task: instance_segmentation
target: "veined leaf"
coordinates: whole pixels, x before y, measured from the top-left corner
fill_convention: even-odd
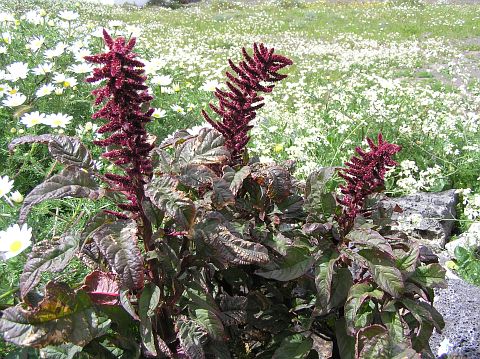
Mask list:
[[[65,344],[54,346],[48,346],[44,348],[40,349],[40,358],[59,359],[74,359],[76,356],[76,354],[82,352],[83,348],[79,346],[69,343]]]
[[[212,129],[205,128],[199,131],[201,132],[196,137],[188,139],[177,147],[174,160],[176,165],[180,167],[189,164],[201,164],[206,165],[227,163],[230,158],[230,154],[224,145],[225,140],[220,133]]]
[[[396,259],[396,267],[403,271],[407,273],[411,273],[415,271],[417,262],[419,257],[419,247],[417,243],[412,243],[408,252],[401,250],[394,250],[394,255]]]
[[[65,284],[53,282],[49,282],[46,287],[45,297],[37,306],[30,310],[26,309],[20,304],[14,307],[7,308],[0,319],[0,330],[5,340],[17,345],[41,348],[51,345],[60,345],[68,342],[83,347],[94,338],[104,334],[108,328],[110,323],[108,319],[99,316],[92,307],[88,295],[82,291],[75,293]]]
[[[85,278],[84,282],[84,286],[82,288],[90,297],[93,303],[103,305],[117,305],[119,302],[120,291],[119,284],[116,279],[116,276],[112,273],[107,273],[99,271],[94,271]]]
[[[409,280],[414,282],[420,285],[425,288],[445,287],[445,275],[446,271],[440,264],[436,263],[432,263],[425,266],[420,266],[416,268],[414,273],[410,276]]]
[[[382,289],[397,299],[405,290],[405,283],[400,270],[396,268],[393,259],[386,254],[385,252],[371,248],[372,249],[362,249],[357,253],[366,260],[370,271],[375,281],[379,286]]]
[[[194,227],[194,237],[209,244],[218,255],[217,259],[223,263],[244,264],[258,264],[267,263],[269,260],[268,250],[261,244],[244,240],[241,236],[227,221],[219,212],[210,212],[205,217],[205,219]]]
[[[222,179],[218,177],[214,171],[208,167],[204,165],[192,164],[188,164],[181,167],[181,174],[179,178],[180,183],[186,186],[197,189],[204,188],[211,185],[215,181]]]
[[[295,334],[285,338],[280,345],[277,350],[273,353],[272,359],[301,359],[306,358],[312,349],[313,343],[313,339],[309,337],[306,337],[300,334]]]
[[[286,256],[282,258],[278,269],[270,270],[258,270],[254,273],[268,279],[273,279],[281,281],[289,281],[297,278],[305,274],[312,266],[315,261],[314,258],[307,248],[293,246],[287,247],[287,252]]]
[[[379,290],[374,288],[371,284],[365,283],[357,283],[352,286],[348,294],[347,301],[344,308],[347,328],[347,332],[353,336],[356,332],[356,328],[355,324],[357,313],[362,305],[367,299],[371,298],[375,298],[379,300],[383,297],[383,292]]]
[[[434,326],[439,332],[445,327],[445,323],[441,314],[431,305],[427,303],[419,301],[415,301],[407,298],[402,298],[400,301],[410,312],[417,321],[421,324],[427,322]]]
[[[61,135],[57,135],[43,134],[45,135],[31,136],[25,136],[14,139],[9,145],[9,150],[12,152],[13,148],[21,144],[32,143],[47,143],[48,145],[49,151],[53,158],[63,164],[70,166],[75,166],[80,168],[89,169],[93,168],[93,163],[92,158],[88,150],[81,142],[78,138]]]
[[[165,212],[174,219],[177,227],[179,229],[189,230],[193,224],[196,212],[194,203],[181,192],[176,190],[178,182],[170,176],[161,176],[153,179],[145,188],[145,194],[159,209]]]
[[[345,318],[340,318],[335,321],[335,335],[336,337],[341,359],[355,359],[355,338],[347,334]]]
[[[380,325],[374,324],[360,330],[357,335],[356,352],[357,358],[366,359],[420,359],[420,355],[405,343],[396,341],[391,337],[386,329]]]
[[[147,349],[151,354],[151,355],[157,356],[157,351],[155,347],[155,342],[151,319],[154,315],[160,300],[160,288],[152,283],[148,283],[143,289],[139,302],[139,309],[140,327],[142,342]]]
[[[336,169],[335,167],[325,167],[311,174],[307,180],[305,191],[305,205],[309,212],[315,213],[317,215],[323,217],[327,217],[334,213],[335,213],[337,204],[335,198],[326,187],[328,181],[332,178],[335,173]]]
[[[245,166],[240,169],[240,170],[236,171],[229,186],[230,189],[234,195],[236,195],[242,186],[245,179],[249,177],[251,173],[251,169],[249,166]]]
[[[317,261],[315,269],[315,282],[317,290],[317,298],[322,311],[326,311],[331,298],[332,290],[332,283],[334,271],[335,264],[339,257],[339,254],[336,252],[330,252],[328,251],[323,253],[321,257]]]
[[[371,229],[359,228],[348,233],[346,238],[354,243],[358,247],[364,247],[382,250],[384,252],[392,256],[393,256],[393,251],[391,246],[385,238],[376,231]]]
[[[226,207],[224,206],[235,204],[235,198],[233,194],[230,190],[227,182],[222,179],[217,180],[212,183],[213,187],[210,197],[212,201],[216,208],[220,209]]]
[[[205,353],[203,349],[203,345],[208,338],[206,333],[204,329],[200,327],[197,323],[184,317],[177,318],[176,326],[177,330],[177,336],[180,342],[180,345],[189,359],[205,359]]]
[[[230,296],[226,294],[223,295],[220,303],[221,315],[221,319],[223,323],[227,326],[234,325],[241,325],[246,323],[247,319],[247,297],[237,296]]]
[[[101,226],[93,233],[93,239],[106,259],[112,269],[118,274],[122,288],[135,289],[143,288],[144,275],[143,258],[137,244],[137,230],[135,222],[131,220],[118,220],[114,223],[108,223]]]
[[[79,238],[73,234],[66,234],[57,241],[43,241],[35,244],[28,258],[23,271],[20,277],[20,292],[22,299],[38,284],[41,278],[41,274],[46,271],[54,272],[58,272],[64,269],[75,256],[79,248]]]
[[[67,167],[62,172],[51,177],[37,186],[26,196],[19,214],[19,223],[24,223],[31,207],[46,200],[53,199],[59,199],[67,197],[71,197],[97,199],[103,196],[104,190],[99,188],[88,171],[79,168]]]
[[[349,269],[344,267],[339,267],[341,268],[337,268],[333,275],[330,301],[328,305],[329,310],[333,308],[344,306],[346,301],[349,290],[353,284],[352,274]]]

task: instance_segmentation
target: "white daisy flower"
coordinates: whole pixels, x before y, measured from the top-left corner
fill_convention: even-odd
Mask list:
[[[48,62],[44,62],[46,63],[40,64],[35,68],[32,70],[35,75],[45,75],[53,71],[53,63]]]
[[[166,116],[166,111],[162,109],[158,108],[155,108],[153,113],[152,116],[153,118],[158,119],[162,118]]]
[[[172,105],[171,104],[171,109],[176,112],[183,115],[184,113],[185,115],[185,113],[184,109],[180,106],[176,104]]]
[[[73,117],[66,114],[58,113],[56,114],[50,114],[45,117],[44,124],[45,124],[54,128],[60,127],[63,128],[70,123],[73,118]]]
[[[38,98],[50,95],[55,89],[55,87],[51,84],[43,84],[36,92],[36,94],[37,98]]]
[[[90,64],[85,63],[81,63],[79,64],[75,64],[70,66],[69,69],[72,72],[79,74],[91,73],[94,67]]]
[[[216,89],[221,84],[216,80],[209,80],[205,82],[204,82],[200,89],[201,90],[209,92],[214,92]]]
[[[18,255],[32,244],[31,240],[32,236],[32,229],[25,224],[23,224],[20,228],[18,224],[14,224],[5,231],[0,231],[0,258],[6,260],[13,257]]]
[[[27,97],[19,92],[12,95],[11,95],[4,100],[3,101],[3,105],[9,107],[16,107],[21,105],[26,101]]]
[[[164,86],[168,86],[172,83],[173,79],[171,76],[167,75],[160,75],[152,78],[151,83],[155,85]]]
[[[28,128],[35,126],[35,125],[44,123],[45,119],[45,114],[34,111],[36,112],[27,113],[23,115],[20,121],[20,122]]]
[[[19,79],[25,79],[27,76],[29,71],[28,66],[28,64],[23,62],[16,62],[7,66],[6,68],[7,74],[6,72],[7,79],[13,82],[17,81]]]
[[[4,177],[0,177],[0,197],[6,196],[13,188],[13,180],[9,180],[11,179],[7,176],[2,176]]]
[[[33,52],[35,52],[41,48],[45,41],[45,38],[42,36],[38,36],[40,37],[35,37],[31,39],[27,45],[26,44],[27,49],[29,49]]]
[[[59,17],[64,20],[68,21],[72,21],[77,19],[79,16],[79,14],[73,11],[65,10],[59,12],[58,17]]]

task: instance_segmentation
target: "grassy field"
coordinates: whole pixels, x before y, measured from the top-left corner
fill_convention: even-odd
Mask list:
[[[158,110],[150,129],[159,142],[178,129],[199,125],[204,122],[200,113],[214,98],[212,90],[224,81],[229,59],[240,60],[242,46],[250,50],[253,42],[264,42],[295,61],[287,71],[289,78],[277,86],[260,112],[253,130],[250,151],[265,161],[297,160],[297,176],[302,179],[318,167],[341,164],[353,154],[355,146],[364,144],[365,136],[374,136],[381,131],[388,140],[402,145],[403,149],[398,158],[400,165],[389,178],[387,190],[392,195],[455,188],[465,190],[461,229],[480,215],[480,135],[480,5],[449,5],[370,2],[335,3],[283,0],[256,3],[216,0],[173,9],[152,6],[141,9],[130,7],[111,7],[62,1],[0,0],[0,174],[14,180],[14,189],[24,195],[57,168],[46,155],[46,149],[39,145],[21,147],[10,155],[6,144],[21,134],[63,133],[80,136],[91,145],[97,123],[92,122],[91,85],[84,83],[83,56],[101,50],[100,28],[107,28],[112,34],[138,37],[139,56],[146,62],[151,92],[156,96],[151,105]],[[37,241],[53,238],[70,226],[72,218],[82,211],[87,214],[109,203],[86,204],[79,200],[50,202],[36,207],[29,222]],[[0,305],[10,305],[25,258],[23,254],[0,264]],[[6,195],[0,199],[0,231],[16,222],[19,206]],[[29,126],[25,115],[37,112],[46,116],[60,113],[72,118],[60,125],[41,123]],[[75,264],[62,276],[73,283],[79,281],[84,273],[81,264]],[[7,67],[19,61],[29,67],[25,77],[15,78],[14,69]],[[13,107],[7,100],[16,93],[24,94],[26,98],[22,104]],[[79,17],[69,20],[58,16],[61,10],[72,10]],[[51,71],[37,75],[33,70],[46,63],[52,64]],[[50,94],[39,96],[39,89],[50,84]],[[37,50],[34,40],[44,39]]]

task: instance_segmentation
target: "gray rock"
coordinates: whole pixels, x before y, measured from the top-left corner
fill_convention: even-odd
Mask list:
[[[421,219],[412,224],[411,236],[418,239],[429,246],[443,249],[447,240],[450,236],[454,225],[454,219],[456,215],[455,208],[458,202],[458,196],[453,189],[451,190],[435,193],[419,193],[407,196],[386,200],[388,205],[396,204],[404,211],[401,213],[393,212],[392,220],[400,220],[416,216]]]
[[[458,238],[446,244],[445,247],[447,251],[451,258],[455,258],[454,252],[457,247],[470,248],[475,248],[475,249],[480,247],[480,223],[476,222],[477,223],[473,223],[467,231],[458,236]]]
[[[447,289],[435,289],[435,295],[434,306],[443,316],[446,324],[444,329],[441,334],[436,332],[431,336],[430,343],[433,353],[441,358],[457,358],[476,359],[480,358],[480,288],[465,282],[454,275],[451,272],[447,281],[448,285]]]

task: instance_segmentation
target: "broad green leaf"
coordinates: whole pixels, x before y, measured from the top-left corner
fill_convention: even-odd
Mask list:
[[[388,334],[387,330],[382,325],[374,324],[359,330],[356,336],[356,346],[355,350],[357,358],[363,358],[367,359],[380,358],[385,359],[383,349],[388,342]]]
[[[388,330],[390,338],[395,342],[400,343],[405,342],[407,338],[406,333],[408,333],[408,327],[401,317],[398,312],[381,311],[380,315],[383,323]]]
[[[28,214],[33,206],[46,200],[53,199],[59,199],[67,197],[71,197],[97,199],[103,197],[104,190],[99,188],[89,172],[83,169],[71,167],[67,167],[62,172],[51,177],[37,186],[25,197],[19,216],[18,223],[25,223]]]
[[[348,233],[346,238],[351,241],[358,247],[364,247],[382,250],[384,252],[390,255],[393,255],[392,247],[385,238],[376,231],[371,229],[359,228]]]
[[[446,283],[445,280],[445,275],[446,271],[440,264],[436,263],[432,263],[425,266],[420,266],[416,268],[415,272],[411,275],[409,279],[425,288],[444,287]]]
[[[213,188],[210,195],[210,198],[216,208],[221,209],[225,206],[235,204],[235,199],[234,195],[230,190],[228,184],[225,180],[221,179],[212,183]]]
[[[204,327],[206,331],[213,339],[218,340],[222,340],[225,336],[223,323],[217,315],[211,311],[206,309],[198,308],[194,310],[195,320]]]
[[[51,156],[59,162],[68,166],[74,166],[82,168],[89,169],[93,167],[93,163],[92,158],[87,148],[82,144],[78,138],[61,135],[57,135],[43,134],[45,135],[31,136],[25,136],[14,139],[9,145],[10,152],[17,145],[29,143],[47,143]]]
[[[280,281],[289,281],[297,278],[305,274],[311,268],[315,261],[314,257],[307,248],[291,246],[287,248],[287,253],[285,257],[283,257],[278,265],[279,269],[269,270],[262,270],[262,269],[255,271],[255,274],[268,279],[274,279]]]
[[[357,283],[352,286],[349,291],[346,303],[344,309],[347,328],[348,333],[352,335],[355,334],[357,326],[355,324],[357,317],[357,313],[361,307],[367,299],[374,298],[379,300],[383,297],[383,292],[379,290],[374,288],[371,284],[365,283]]]
[[[135,311],[135,310],[128,296],[128,290],[125,289],[121,289],[119,293],[120,304],[125,310],[133,319],[138,321],[140,320],[138,316]]]
[[[251,169],[249,166],[245,166],[240,169],[240,170],[236,171],[229,186],[230,189],[234,195],[236,195],[242,186],[245,179],[249,177],[251,173]]]
[[[157,351],[155,347],[154,335],[152,327],[152,318],[155,314],[158,305],[160,300],[160,288],[153,283],[149,283],[143,288],[139,303],[139,307],[140,329],[141,334],[142,342],[150,353],[155,356],[157,355]]]
[[[79,239],[76,235],[68,233],[63,236],[57,241],[52,241],[46,240],[35,244],[31,252],[28,256],[24,269],[20,277],[20,292],[22,299],[39,283],[42,273],[47,271],[52,272],[58,272],[64,269],[75,256],[79,248]]]
[[[176,165],[180,167],[190,164],[200,164],[207,165],[227,163],[230,158],[230,154],[224,145],[224,139],[222,135],[213,129],[206,128],[201,130],[197,137],[188,139],[177,147],[174,160]]]
[[[165,212],[174,219],[177,229],[190,230],[195,218],[195,205],[184,193],[177,190],[178,181],[168,176],[161,176],[153,179],[145,188],[145,194],[159,209]]]
[[[269,262],[268,250],[261,244],[244,240],[231,224],[218,212],[210,212],[205,217],[203,221],[194,226],[194,239],[207,243],[218,254],[216,259],[223,263],[242,264],[263,264]]]
[[[395,250],[394,253],[396,260],[396,267],[405,272],[410,273],[415,271],[417,262],[419,257],[419,247],[417,243],[413,243],[409,245],[411,249],[407,252],[401,250]]]
[[[110,266],[119,276],[121,288],[138,289],[143,287],[144,275],[143,257],[137,245],[137,232],[136,223],[132,220],[118,220],[114,223],[108,223],[101,226],[93,233],[93,239]]]
[[[201,359],[205,359],[205,353],[203,349],[203,344],[205,344],[207,337],[206,332],[195,322],[184,317],[179,317],[176,322],[177,334],[181,347],[189,358]]]
[[[402,298],[400,301],[410,312],[419,323],[422,324],[426,322],[432,324],[439,332],[443,329],[445,325],[443,318],[441,315],[434,307],[427,303],[419,301],[415,301],[407,298]]]
[[[320,217],[328,217],[335,213],[337,205],[335,197],[332,195],[327,187],[327,184],[336,171],[336,167],[325,167],[311,174],[307,180],[305,191],[305,205],[308,211],[313,214],[313,213]]]
[[[420,355],[404,342],[396,342],[383,327],[379,325],[373,325],[363,329],[362,331],[358,333],[357,340],[357,358],[366,359],[420,359]]]
[[[105,334],[111,321],[98,315],[91,305],[88,295],[82,291],[75,293],[65,284],[49,282],[46,287],[45,297],[37,306],[31,309],[24,308],[21,304],[5,309],[0,320],[0,331],[6,341],[22,346],[28,346],[36,348],[41,348],[51,345],[60,345],[68,342],[83,347],[96,337]]]
[[[335,334],[340,355],[340,359],[355,359],[355,338],[347,334],[345,318],[340,318],[335,321]]]
[[[333,277],[335,270],[335,264],[339,257],[339,254],[336,252],[324,252],[321,257],[317,261],[315,268],[315,282],[317,290],[317,296],[318,302],[321,307],[322,311],[326,311],[331,298],[332,292],[332,283]]]
[[[57,359],[71,359],[75,358],[78,353],[82,352],[83,348],[79,346],[69,343],[65,344],[54,346],[48,346],[44,348],[40,349],[40,358]]]
[[[405,290],[405,283],[400,270],[396,268],[393,259],[381,251],[372,249],[363,249],[358,252],[358,254],[365,259],[369,267],[370,272],[379,287],[397,299]]]
[[[208,167],[204,165],[192,164],[187,164],[181,168],[179,180],[183,185],[193,188],[198,189],[204,188],[210,185],[215,181],[222,179],[218,177],[214,171]]]
[[[306,358],[312,349],[313,343],[313,339],[309,337],[305,337],[300,334],[295,334],[285,338],[280,345],[277,350],[273,353],[272,359],[301,359]]]
[[[348,293],[353,283],[352,275],[349,269],[341,267],[342,268],[337,268],[333,275],[330,301],[328,307],[329,310],[333,308],[343,307],[347,298]]]

